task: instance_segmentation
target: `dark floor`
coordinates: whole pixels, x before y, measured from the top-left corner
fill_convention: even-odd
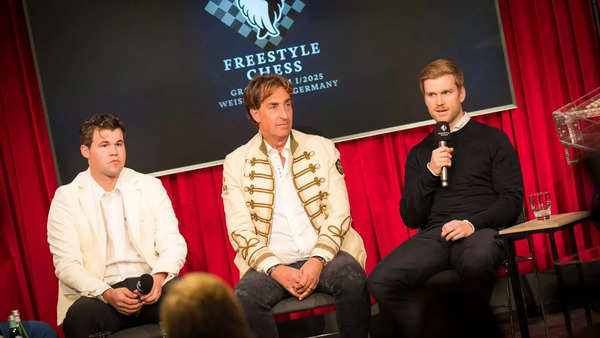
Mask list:
[[[531,338],[543,338],[547,337],[558,338],[574,337],[577,338],[600,338],[600,313],[592,310],[592,322],[594,327],[588,329],[586,321],[585,311],[581,308],[571,310],[573,332],[573,336],[569,336],[565,327],[563,314],[560,312],[554,312],[548,315],[546,320],[548,331],[548,336],[546,336],[546,330],[541,316],[529,317],[529,333]],[[324,332],[330,332],[335,329],[335,316],[332,314],[326,314],[322,316],[310,317],[283,323],[279,323],[280,337],[287,338],[306,337],[312,335],[319,338],[319,333]],[[511,332],[511,324],[507,313],[498,317],[504,337],[513,337],[513,332]],[[514,337],[521,337],[519,327],[515,315],[514,328]],[[340,335],[334,334],[326,337],[336,338]]]
[[[600,313],[592,311],[592,318],[593,328],[587,328],[584,309],[580,308],[571,310],[573,333],[575,337],[587,338],[588,337],[600,337]],[[547,316],[548,337],[556,338],[570,337],[566,329],[563,314],[560,312],[554,313]],[[529,318],[529,332],[531,338],[541,338],[546,337],[544,322],[541,316],[537,317]],[[511,337],[510,321],[503,321],[502,328],[505,337]],[[514,324],[515,337],[521,337],[517,321]]]
[[[573,336],[569,336],[565,327],[563,313],[559,312],[556,275],[552,269],[539,274],[538,278],[533,274],[524,275],[521,280],[524,298],[530,312],[528,317],[530,338],[546,337],[545,327],[541,315],[536,314],[536,306],[541,300],[546,304],[547,317],[548,337],[565,337],[586,338],[591,337],[600,338],[600,263],[596,262],[592,264],[584,264],[585,287],[581,287],[574,267],[567,267],[563,269],[569,302],[571,306]],[[321,332],[331,332],[337,330],[334,312],[323,315],[305,318],[278,324],[281,338],[308,337],[312,335],[317,338]],[[504,337],[512,337],[511,328],[508,311],[506,280],[500,277],[492,295],[490,304],[500,325]],[[592,322],[595,327],[587,328],[585,313],[580,305],[584,299],[595,303],[596,311],[592,311]],[[385,327],[378,319],[378,306],[373,307],[372,328],[376,334]],[[515,315],[514,324],[514,337],[521,337],[517,320]],[[338,337],[336,334],[329,337]],[[512,305],[514,311],[514,299]]]

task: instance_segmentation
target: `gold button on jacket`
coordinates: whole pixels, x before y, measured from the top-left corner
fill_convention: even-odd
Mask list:
[[[291,167],[295,188],[318,238],[311,255],[323,257],[327,261],[333,259],[341,249],[350,254],[365,268],[366,254],[361,237],[352,227],[348,197],[339,155],[332,141],[319,136],[306,134],[292,129],[290,141],[293,161]],[[233,247],[238,252],[234,260],[242,277],[250,267],[260,272],[280,261],[268,247],[271,230],[275,192],[275,181],[265,145],[261,135],[257,133],[248,143],[236,149],[225,158],[223,177],[223,190],[222,194],[229,237]]]

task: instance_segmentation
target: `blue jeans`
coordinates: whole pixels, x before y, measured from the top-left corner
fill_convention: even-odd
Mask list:
[[[340,337],[357,337],[366,338],[368,333],[370,314],[370,301],[366,287],[366,275],[364,270],[354,258],[345,252],[339,252],[337,256],[324,267],[321,273],[319,282],[314,292],[322,292],[333,296],[338,324],[340,331]],[[271,310],[278,302],[285,298],[292,297],[290,293],[286,290],[274,279],[261,272],[250,269],[236,286],[234,291],[242,306],[249,324],[256,337],[265,338],[278,337],[277,328]],[[288,265],[295,268],[299,268],[307,261],[300,261]]]

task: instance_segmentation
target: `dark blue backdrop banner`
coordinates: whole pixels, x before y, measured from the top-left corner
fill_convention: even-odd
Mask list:
[[[338,139],[359,134],[412,126],[429,120],[416,79],[421,68],[431,60],[441,57],[453,59],[464,69],[469,86],[465,109],[470,112],[508,109],[513,100],[494,0],[436,1],[329,1],[283,0],[271,7],[261,0],[157,1],[57,1],[26,0],[59,172],[64,184],[87,166],[77,151],[79,124],[93,113],[110,112],[118,114],[128,125],[129,149],[135,156],[128,159],[128,166],[147,173],[217,161],[248,139],[255,131],[247,119],[242,100],[243,89],[253,75],[271,72],[283,74],[294,84],[295,128]]]

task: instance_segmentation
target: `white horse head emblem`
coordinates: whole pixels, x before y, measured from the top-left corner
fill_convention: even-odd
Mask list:
[[[275,37],[280,35],[280,33],[276,26],[276,25],[281,19],[284,4],[284,0],[236,0],[237,6],[246,19],[249,25],[250,25],[258,30],[257,39],[264,39],[268,36]]]

